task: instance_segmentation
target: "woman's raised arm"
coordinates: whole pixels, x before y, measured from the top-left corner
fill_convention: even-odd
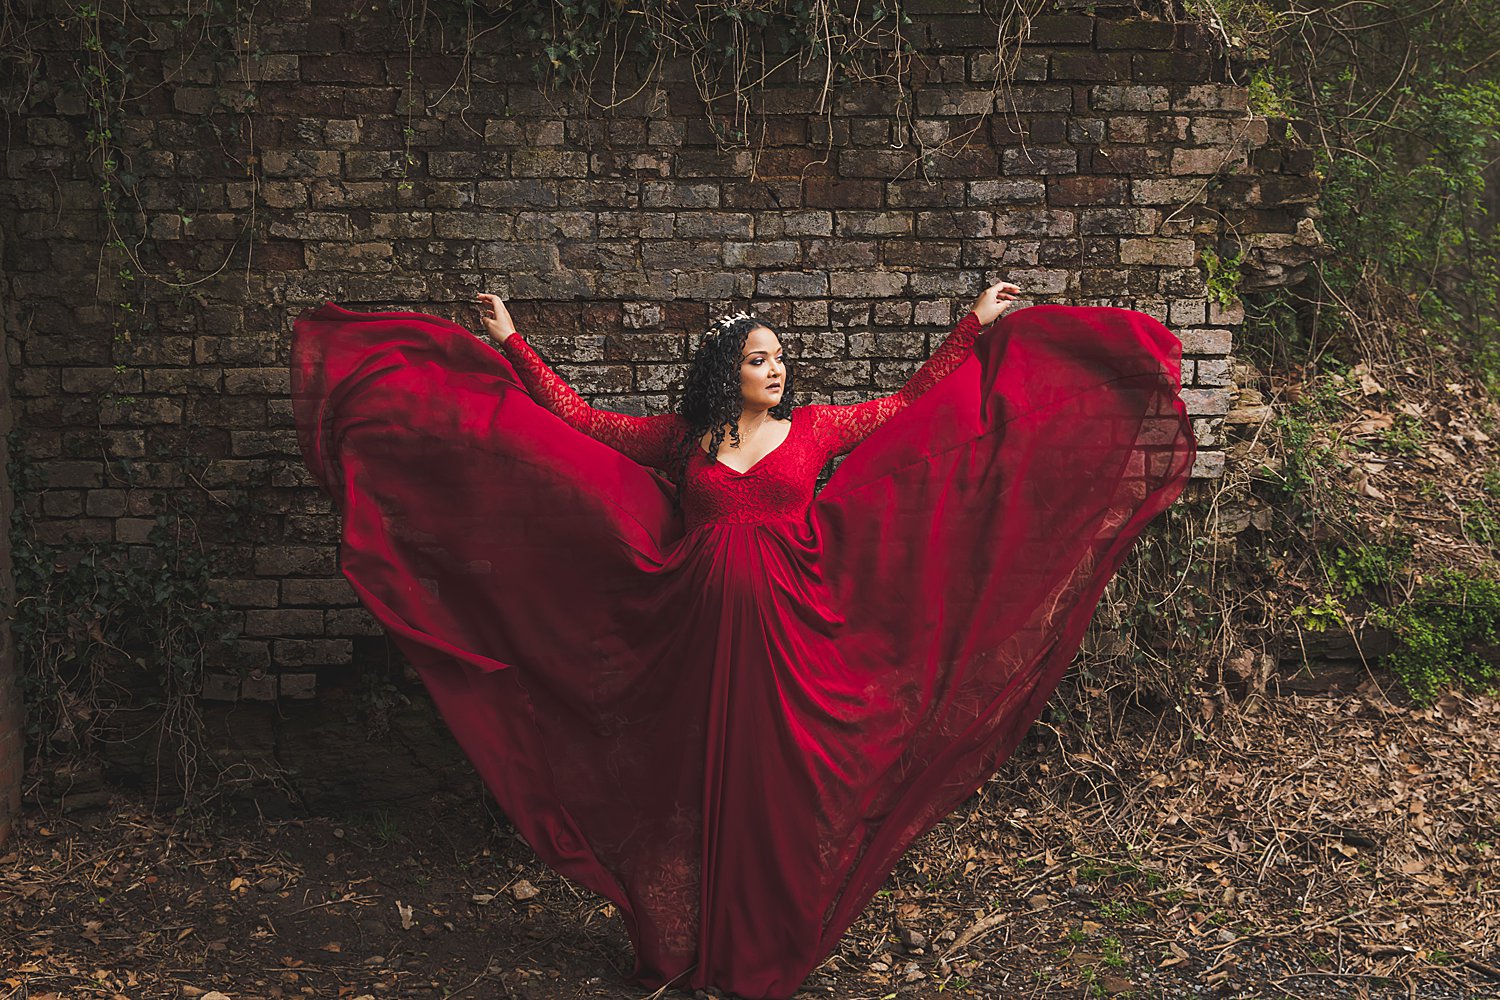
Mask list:
[[[891,417],[927,391],[968,356],[979,333],[994,322],[1016,299],[1021,288],[1008,282],[999,282],[986,288],[976,299],[971,309],[954,327],[943,342],[897,392],[861,403],[841,406],[822,406],[823,420],[830,429],[831,455],[847,453]]]
[[[971,310],[954,327],[943,342],[897,392],[856,404],[823,406],[823,423],[831,429],[830,442],[831,454],[843,454],[851,450],[871,433],[937,383],[942,377],[958,367],[969,354],[982,327],[975,313]]]
[[[616,449],[640,464],[668,470],[681,429],[681,418],[674,413],[642,417],[594,408],[545,362],[530,343],[516,331],[498,296],[480,295],[485,312],[483,317],[487,331],[500,342],[501,349],[534,400],[578,430]]]
[[[681,432],[681,418],[675,414],[638,416],[594,408],[544,362],[529,342],[518,333],[513,333],[502,342],[501,348],[534,400],[575,428],[621,452],[640,464],[668,470],[673,446]]]

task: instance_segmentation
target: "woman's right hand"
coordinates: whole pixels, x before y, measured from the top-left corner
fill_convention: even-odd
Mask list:
[[[481,320],[489,336],[501,343],[516,331],[510,315],[503,301],[498,295],[480,292],[476,297],[481,313]]]
[[[982,326],[987,327],[991,324],[1017,299],[1020,289],[1017,285],[1002,281],[988,287],[976,298],[972,308]]]

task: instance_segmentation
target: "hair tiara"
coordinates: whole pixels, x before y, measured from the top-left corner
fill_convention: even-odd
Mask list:
[[[704,337],[713,337],[728,330],[737,321],[743,319],[756,319],[751,313],[743,311],[724,315],[716,319],[705,333]]]

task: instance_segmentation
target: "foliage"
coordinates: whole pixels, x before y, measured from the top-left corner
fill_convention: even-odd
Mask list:
[[[1349,547],[1337,546],[1325,568],[1330,585],[1346,595],[1368,594],[1389,586],[1405,571],[1412,554],[1412,540],[1408,536],[1400,535],[1388,543],[1357,543]]]
[[[1500,681],[1500,582],[1448,568],[1423,581],[1410,598],[1393,609],[1375,608],[1371,620],[1394,631],[1398,644],[1385,663],[1413,698],[1428,703],[1454,684],[1492,691]]]
[[[185,298],[197,286],[226,269],[234,250],[196,276],[163,258],[146,232],[147,215],[173,214],[187,226],[192,212],[183,205],[171,213],[147,212],[140,199],[140,186],[150,171],[139,136],[135,112],[161,86],[160,75],[170,79],[193,68],[195,61],[214,60],[221,85],[213,90],[214,111],[237,112],[253,107],[255,93],[245,73],[246,60],[262,54],[250,44],[256,11],[233,0],[212,0],[160,9],[77,0],[35,7],[26,0],[0,0],[0,104],[7,114],[26,114],[32,101],[49,90],[67,102],[81,103],[87,117],[83,143],[94,178],[102,234],[95,295],[111,321],[117,343],[126,344],[144,327],[151,295]],[[222,129],[206,114],[197,123],[224,145]],[[60,38],[76,37],[76,49],[53,52]],[[189,40],[179,47],[162,45],[164,37]],[[77,212],[86,206],[74,204],[67,207]]]
[[[1336,412],[1337,394],[1343,378],[1338,363],[1331,363],[1325,371],[1312,375],[1302,384],[1294,402],[1277,409],[1271,425],[1280,438],[1280,469],[1266,467],[1259,471],[1279,494],[1277,499],[1305,525],[1330,508],[1326,495],[1330,487],[1330,475],[1338,472],[1341,461],[1328,431],[1328,424]]]
[[[1291,116],[1291,109],[1281,95],[1289,89],[1289,82],[1278,76],[1273,68],[1268,66],[1257,66],[1251,73],[1248,86],[1248,110],[1255,114],[1269,117],[1286,118]]]
[[[541,84],[571,85],[583,99],[606,108],[630,99],[651,83],[666,83],[668,60],[684,59],[705,109],[705,120],[723,145],[750,144],[752,98],[781,68],[792,66],[825,85],[819,110],[831,110],[830,90],[849,83],[894,82],[905,91],[905,77],[916,48],[903,32],[912,22],[902,0],[850,5],[828,0],[741,0],[728,4],[704,4],[654,0],[627,4],[609,0],[565,0],[553,4],[532,0],[448,0],[420,8],[449,24],[467,51],[475,48],[480,36],[505,37],[507,46],[529,58],[532,75]],[[609,97],[600,102],[592,86],[607,80]],[[1011,0],[1012,14],[1023,9],[1022,0]],[[404,0],[392,0],[393,7],[404,8]],[[1018,36],[1014,28],[1001,38]],[[414,13],[400,9],[410,21]]]
[[[110,735],[111,714],[120,707],[160,705],[160,739],[177,754],[178,778],[184,790],[192,791],[203,754],[197,700],[202,688],[205,655],[214,642],[237,636],[236,618],[212,596],[211,579],[223,575],[202,543],[197,525],[202,516],[202,502],[192,494],[162,491],[152,497],[157,513],[144,545],[120,541],[54,542],[40,540],[19,503],[13,513],[10,535],[17,600],[12,626],[19,662],[28,742],[36,754],[89,752]],[[18,496],[40,491],[40,469],[25,455],[19,431],[10,434],[12,486]],[[246,498],[220,512],[217,526],[227,539],[241,535],[248,512]]]
[[[1210,298],[1222,308],[1228,308],[1238,300],[1238,289],[1243,278],[1241,269],[1245,256],[1245,251],[1242,247],[1233,257],[1222,257],[1211,249],[1202,249],[1200,256],[1205,266],[1208,292]]]
[[[1313,154],[1323,182],[1319,228],[1331,249],[1311,290],[1312,343],[1348,340],[1359,353],[1399,358],[1412,352],[1401,342],[1408,334],[1422,354],[1439,345],[1473,357],[1492,384],[1500,385],[1500,231],[1487,216],[1485,197],[1500,121],[1500,6],[1444,0],[1407,11],[1379,5],[1343,5],[1306,11],[1299,20],[1297,37],[1275,46],[1273,63],[1252,81],[1252,96],[1313,122],[1319,143]]]

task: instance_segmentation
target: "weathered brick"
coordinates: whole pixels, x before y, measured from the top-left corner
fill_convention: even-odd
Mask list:
[[[266,395],[283,395],[290,392],[290,371],[285,368],[231,368],[224,371],[224,392],[233,395],[257,394]]]
[[[863,149],[845,149],[837,153],[837,168],[840,175],[848,177],[894,177],[910,170],[915,158],[910,151]]]
[[[1156,210],[1147,208],[1084,208],[1078,212],[1078,230],[1083,235],[1128,235],[1151,234],[1157,231],[1161,222],[1161,213]]]
[[[1066,236],[1075,233],[1077,228],[1077,215],[1074,211],[1027,207],[1018,207],[997,214],[995,218],[995,236]]]
[[[1150,238],[1123,239],[1121,246],[1121,261],[1125,264],[1190,266],[1196,263],[1197,253],[1194,241],[1190,239]]]
[[[1189,413],[1195,415],[1221,415],[1227,412],[1232,399],[1232,390],[1225,388],[1200,389],[1196,388],[1184,388],[1180,394]]]
[[[727,242],[723,245],[723,262],[730,266],[757,267],[779,267],[796,264],[801,259],[801,249],[796,241],[769,241],[747,243]]]
[[[594,153],[589,157],[589,169],[593,175],[601,177],[641,177],[645,176],[666,177],[672,176],[673,157],[665,151],[627,152]]]
[[[923,115],[964,116],[986,114],[995,109],[995,99],[988,92],[973,89],[949,90],[932,88],[916,91],[916,105],[918,113]]]
[[[1244,111],[1248,106],[1248,87],[1217,83],[1207,83],[1175,87],[1175,96],[1172,102],[1172,108],[1180,110],[1213,110]]]
[[[900,180],[890,182],[887,186],[887,203],[889,208],[959,208],[965,204],[965,186],[963,180],[956,178],[944,178],[933,180]]]
[[[781,237],[812,236],[828,236],[833,234],[833,212],[818,210],[800,210],[784,212],[762,212],[755,216],[755,233],[758,237],[775,239]]]
[[[936,238],[987,237],[993,234],[994,214],[989,211],[964,211],[918,212],[916,216],[916,233],[919,237]]]
[[[1193,466],[1190,473],[1192,478],[1219,478],[1225,473],[1225,454],[1221,451],[1203,451],[1196,454]]]
[[[263,175],[270,178],[298,178],[339,176],[341,164],[341,154],[337,151],[299,150],[279,150],[269,149],[260,151],[259,157]]]
[[[272,701],[277,697],[277,675],[256,669],[241,679],[239,696],[241,700],[256,701]]]
[[[292,431],[252,430],[232,430],[230,434],[231,446],[231,453],[237,457],[254,457],[268,455],[299,456],[296,434]]]
[[[225,701],[232,702],[238,700],[240,679],[237,675],[211,671],[205,673],[200,694],[201,699],[212,701]]]
[[[1078,14],[1048,14],[1031,18],[1028,23],[1029,32],[1022,40],[1024,44],[1037,45],[1077,44],[1087,45],[1092,41],[1096,19],[1093,15]]]
[[[1126,52],[1099,52],[1078,51],[1056,53],[1051,57],[1049,79],[1056,80],[1094,81],[1112,79],[1125,79],[1130,77],[1132,68],[1131,54]]]
[[[1038,116],[1029,120],[1030,138],[1035,142],[1058,141],[1063,137],[1060,131],[1044,139],[1041,130],[1048,127],[1049,116],[1054,116],[1074,110],[1077,97],[1072,87],[1060,85],[1019,85],[1002,90],[997,99],[997,111],[1004,113],[1033,113]]]
[[[558,205],[557,182],[537,179],[516,179],[512,180],[482,180],[478,182],[475,204],[484,208],[550,208]]]
[[[323,610],[271,609],[250,609],[245,611],[243,632],[246,636],[259,637],[290,635],[321,635],[323,631]]]
[[[838,235],[846,237],[867,236],[904,235],[913,232],[913,214],[908,212],[839,211],[834,213],[835,228]]]
[[[908,283],[908,275],[899,272],[879,271],[835,272],[830,272],[828,293],[835,296],[848,297],[893,297],[904,294]]]
[[[641,190],[641,206],[647,208],[720,208],[720,192],[717,185],[704,183],[645,182]]]
[[[806,297],[825,296],[829,294],[829,279],[827,273],[811,272],[769,271],[760,273],[756,279],[755,294],[765,296],[788,297]]]
[[[1207,187],[1203,181],[1188,179],[1137,179],[1131,181],[1131,196],[1134,203],[1140,205],[1172,205],[1207,202]]]
[[[271,645],[273,662],[280,666],[300,667],[305,666],[346,664],[353,661],[353,642],[346,638],[325,639],[275,639]],[[295,691],[306,691],[306,681],[298,681],[294,687]],[[308,614],[322,614],[319,612],[308,612]],[[295,696],[307,697],[306,693]],[[283,690],[284,695],[289,693]]]
[[[954,240],[941,242],[928,239],[904,240],[896,239],[882,241],[879,248],[879,262],[892,267],[962,267],[964,242]]]
[[[511,153],[511,176],[520,178],[531,177],[579,178],[588,176],[588,153],[562,150],[520,149]]]
[[[42,510],[45,515],[51,517],[67,517],[78,516],[84,512],[84,492],[80,490],[49,490],[42,495]]]
[[[1006,275],[1006,279],[1020,286],[1026,295],[1060,295],[1069,292],[1070,271],[1058,269],[1028,268],[1018,268],[1012,270]]]
[[[1200,325],[1205,322],[1207,302],[1201,299],[1179,299],[1171,302],[1169,309],[1169,322],[1174,325]]]
[[[114,521],[115,535],[115,540],[119,542],[137,544],[146,544],[150,539],[150,534],[156,524],[155,519],[135,518],[119,518]]]
[[[1076,173],[1078,165],[1077,151],[1072,149],[1049,149],[1037,147],[1005,149],[1002,158],[1003,172],[1012,175],[1039,175]]]
[[[907,301],[895,300],[874,302],[873,320],[877,325],[892,326],[907,326],[912,322],[913,304]],[[857,355],[854,345],[856,335],[851,337],[851,354]],[[900,338],[899,345],[904,347],[911,342],[906,338]]]
[[[1194,381],[1197,385],[1217,387],[1232,386],[1234,382],[1231,361],[1227,358],[1216,358],[1212,359],[1201,359],[1196,362]]]
[[[61,369],[61,384],[64,391],[74,393],[112,392],[129,393],[142,391],[144,382],[142,372],[137,369],[118,371],[111,367],[65,368]]]
[[[1137,20],[1118,20],[1099,18],[1094,40],[1097,47],[1103,49],[1172,49],[1176,42],[1176,27],[1173,21]]]
[[[851,179],[820,177],[808,177],[803,184],[802,206],[809,208],[859,209],[877,209],[882,205],[885,185],[879,180]]]
[[[973,181],[967,183],[967,200],[969,205],[1004,205],[1020,203],[1034,203],[1044,201],[1046,194],[1046,182],[1034,179],[1008,178],[995,180]]]
[[[1245,310],[1243,302],[1236,300],[1227,305],[1222,305],[1213,300],[1209,300],[1207,322],[1212,325],[1237,325],[1243,322],[1245,318]]]
[[[337,571],[336,552],[323,546],[257,545],[254,556],[254,572],[260,576],[328,576]]]
[[[364,243],[313,243],[307,245],[308,266],[321,269],[335,270],[386,271],[393,267],[393,248],[390,242],[368,242]]]
[[[99,408],[99,421],[104,424],[180,424],[183,418],[183,401],[170,397],[161,396],[157,397],[114,398],[102,401]]]
[[[1110,84],[1091,87],[1090,108],[1097,111],[1168,111],[1171,107],[1171,94],[1168,87],[1159,85],[1125,85]]]
[[[45,521],[33,524],[32,528],[35,538],[43,544],[105,542],[113,540],[114,521],[99,519],[72,518],[58,521]]]
[[[662,240],[642,244],[639,251],[642,263],[649,268],[685,269],[724,262],[727,246],[712,240],[689,241],[685,240]]]
[[[210,581],[211,590],[230,607],[245,608],[271,608],[277,606],[278,582],[273,580],[217,578]]]
[[[301,673],[283,673],[279,675],[279,692],[282,697],[296,699],[313,699],[316,695],[316,680],[318,676],[314,673],[303,672]],[[329,648],[324,646],[332,655],[344,657],[343,659],[325,660],[317,658],[311,660],[310,665],[321,665],[325,663],[348,662],[352,661],[352,642],[348,644],[349,654],[343,653],[344,647],[340,646]],[[298,642],[295,640],[282,640],[283,643]],[[278,656],[282,653],[278,642]],[[320,640],[325,643],[330,640]]]
[[[1125,203],[1129,188],[1127,179],[1117,177],[1084,175],[1053,176],[1046,181],[1049,202],[1054,205],[1064,206],[1077,205],[1119,205]]]
[[[748,213],[713,212],[678,212],[675,217],[675,234],[682,237],[711,237],[723,239],[738,239],[751,237],[754,232],[754,216]]]
[[[1247,165],[1246,151],[1242,149],[1227,149],[1219,147],[1204,147],[1202,148],[1179,148],[1172,150],[1170,171],[1174,175],[1208,175],[1241,169]]]

